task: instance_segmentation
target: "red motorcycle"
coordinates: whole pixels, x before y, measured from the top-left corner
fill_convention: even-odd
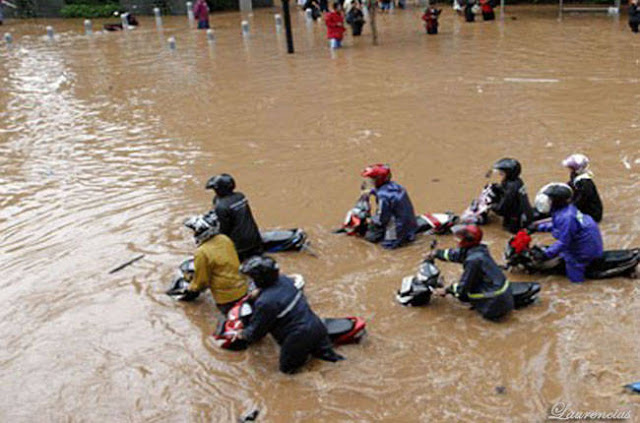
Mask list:
[[[350,236],[357,236],[364,237],[368,228],[371,215],[371,207],[369,199],[369,193],[362,195],[358,200],[353,208],[348,211],[345,217],[342,227],[334,232],[337,233],[345,233]],[[451,228],[458,222],[458,217],[449,211],[445,213],[426,213],[416,216],[417,229],[415,233],[444,234],[449,233]]]
[[[253,309],[251,305],[250,297],[246,296],[237,303],[227,314],[226,318],[218,322],[218,326],[212,335],[217,345],[224,349],[237,351],[246,349],[248,345],[246,341],[236,339],[237,334],[248,324],[253,313]],[[360,342],[366,334],[366,322],[360,317],[349,316],[344,318],[326,318],[322,319],[331,340],[335,346]],[[304,278],[300,275],[291,275],[297,288],[302,291],[304,285]]]

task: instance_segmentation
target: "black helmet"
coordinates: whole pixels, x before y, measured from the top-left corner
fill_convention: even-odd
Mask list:
[[[253,256],[241,264],[240,269],[240,273],[247,275],[251,278],[258,288],[263,288],[271,285],[279,278],[279,267],[277,263],[273,258],[266,256]]]
[[[225,173],[221,173],[223,174],[216,175],[210,178],[207,182],[205,188],[214,190],[218,196],[223,196],[230,195],[234,190],[236,186],[234,179],[231,175]]]
[[[493,169],[502,171],[505,173],[507,180],[514,180],[519,177],[521,171],[521,167],[520,163],[516,160],[511,158],[503,158],[494,163]]]
[[[555,209],[561,208],[569,204],[573,195],[573,192],[569,185],[563,183],[559,183],[550,183],[541,188],[535,198],[535,206],[538,211],[545,214]]]

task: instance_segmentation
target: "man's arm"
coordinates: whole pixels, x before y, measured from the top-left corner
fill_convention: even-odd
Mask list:
[[[241,338],[250,343],[255,342],[267,335],[273,326],[277,318],[278,311],[273,304],[257,300],[254,309],[254,313],[249,324],[242,332]]]

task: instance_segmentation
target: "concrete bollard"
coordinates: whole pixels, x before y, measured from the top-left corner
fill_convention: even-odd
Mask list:
[[[167,41],[169,49],[173,51],[176,50],[176,41],[175,37],[171,36],[173,37],[169,37]]]
[[[85,35],[91,35],[92,33],[92,22],[88,19],[84,21]]]
[[[153,10],[155,18],[156,26],[158,27],[162,27],[163,24],[162,19],[160,8],[156,7]]]
[[[47,26],[46,28],[46,32],[49,39],[49,40],[53,41],[55,36],[53,27],[51,26]]]
[[[213,29],[208,29],[206,32],[208,42],[211,43],[215,42],[215,35]]]
[[[241,23],[242,31],[243,36],[247,37],[250,33],[250,29],[249,22],[245,20],[244,19]]]
[[[128,23],[127,16],[124,14],[123,13],[120,17],[121,19],[121,23],[124,31],[125,30],[129,30],[130,28]]]
[[[4,39],[7,45],[11,45],[13,42],[13,37],[11,33],[5,33],[4,35]]]
[[[195,18],[194,19],[193,5],[190,1],[186,3],[187,12],[188,20],[190,25],[193,25]]]
[[[281,32],[282,30],[283,23],[282,16],[279,14],[277,14],[273,17],[275,17],[275,21],[276,29],[277,32]]]

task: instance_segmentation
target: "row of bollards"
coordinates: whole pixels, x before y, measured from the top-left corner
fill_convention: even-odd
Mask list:
[[[244,19],[241,23],[242,36],[246,38],[250,36],[250,22]],[[278,33],[282,32],[283,26],[283,17],[279,14],[275,14],[275,28]],[[153,10],[157,27],[162,27],[163,23],[160,9],[156,6]],[[87,19],[84,22],[85,35],[90,36],[93,34],[93,26],[91,20]],[[195,18],[193,13],[191,1],[186,3],[187,8],[189,23],[193,24]],[[206,31],[207,39],[209,43],[215,43],[215,33],[211,28]],[[46,33],[49,40],[55,40],[55,33],[52,26],[46,26]],[[176,50],[176,39],[172,36],[167,41],[170,50]],[[13,37],[11,33],[4,33],[4,41],[10,46],[13,42]],[[130,29],[126,16],[121,16],[122,25],[124,30]],[[308,9],[305,13],[308,21],[313,21]]]

